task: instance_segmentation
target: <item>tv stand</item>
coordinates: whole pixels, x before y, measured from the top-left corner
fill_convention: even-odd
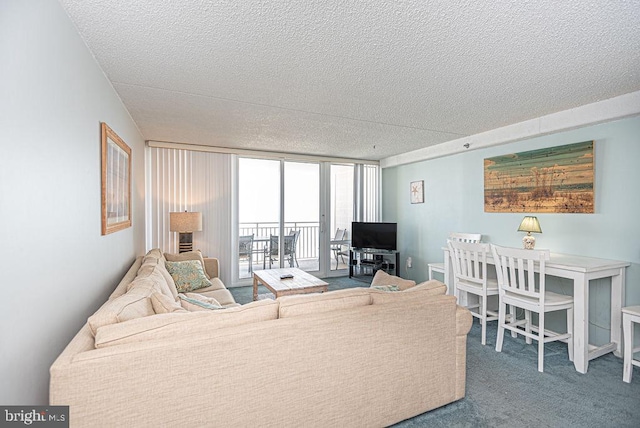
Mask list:
[[[366,279],[372,278],[378,270],[382,270],[392,275],[400,276],[399,270],[400,262],[400,255],[399,251],[391,250],[386,250],[366,248],[350,248],[349,267],[349,278]]]

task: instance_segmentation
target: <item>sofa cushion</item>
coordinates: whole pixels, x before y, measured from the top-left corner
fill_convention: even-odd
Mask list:
[[[218,290],[225,290],[227,289],[223,282],[218,278],[212,278],[209,280],[210,284],[210,285],[201,289],[198,290],[198,294],[201,294],[207,292]]]
[[[127,292],[137,288],[145,288],[150,291],[154,289],[176,300],[177,296],[177,290],[175,290],[175,285],[173,285],[173,280],[171,280],[171,285],[169,285],[163,272],[166,272],[166,276],[170,276],[163,264],[158,260],[154,261],[148,261],[140,268],[136,277],[127,287]]]
[[[146,255],[144,256],[143,263],[149,259],[153,259],[165,261],[162,253],[160,249],[156,248],[148,251]]]
[[[225,286],[219,278],[215,277],[210,279],[212,285],[208,287],[197,290],[197,293],[204,296],[213,298],[217,300],[219,304],[225,307],[234,306],[238,305],[235,301],[233,296]]]
[[[139,270],[136,279],[139,279],[147,277],[152,277],[157,283],[162,292],[177,301],[178,295],[174,280],[167,270],[165,264],[166,260],[162,256],[158,257],[150,257],[148,254],[143,260],[143,264]],[[129,289],[133,286],[130,284],[128,288]]]
[[[375,275],[371,283],[371,286],[390,286],[394,285],[398,287],[401,291],[407,289],[416,285],[415,281],[401,278],[397,276],[391,275],[386,272],[382,270],[378,270]]]
[[[95,347],[99,348],[143,341],[161,341],[177,337],[201,334],[205,334],[214,329],[220,329],[277,319],[279,303],[271,299],[267,299],[228,309],[215,311],[204,311],[164,314],[160,314],[150,317],[135,319],[121,323],[101,326],[97,331],[95,341]]]
[[[173,277],[169,273],[166,268],[166,267],[163,261],[162,263],[158,265],[158,271],[161,273],[170,292],[175,301],[179,300],[178,299],[178,293]]]
[[[160,314],[178,312],[184,312],[186,311],[180,304],[170,297],[163,294],[159,292],[153,292],[150,297],[153,309],[156,314]]]
[[[240,306],[235,300],[233,296],[229,290],[225,288],[226,289],[212,290],[214,291],[202,292],[201,290],[197,290],[199,294],[208,297],[214,298],[218,303],[224,307],[229,307]]]
[[[174,262],[168,261],[167,260],[166,265],[167,270],[173,279],[178,292],[187,292],[197,290],[203,288],[210,287],[212,284],[205,276],[203,265],[198,260],[186,260]]]
[[[146,279],[155,271],[157,262],[153,264],[148,261],[142,264],[140,268],[139,268],[135,277],[126,287],[127,293],[135,286],[136,286],[139,281]]]
[[[203,258],[204,262],[205,272],[209,277],[211,279],[219,276],[219,262],[217,258]]]
[[[306,315],[314,313],[321,313],[362,306],[366,306],[372,304],[368,288],[350,288],[348,289],[339,290],[318,294],[315,293],[311,294],[284,296],[277,299],[280,303],[279,314],[279,318],[283,318]]]
[[[152,304],[149,298],[149,294],[138,292],[130,292],[106,302],[101,308],[88,318],[88,323],[90,327],[92,334],[96,334],[98,329],[103,326],[122,322],[155,314]]]
[[[213,310],[224,309],[224,308],[218,301],[211,297],[207,297],[196,293],[181,293],[177,296],[179,296],[181,307],[189,311]]]
[[[207,279],[210,279],[210,277],[204,268],[205,268],[205,264],[204,259],[200,250],[193,250],[195,251],[190,251],[182,253],[176,254],[166,253],[164,254],[166,261],[175,262],[183,261],[196,260],[200,262],[202,266]]]

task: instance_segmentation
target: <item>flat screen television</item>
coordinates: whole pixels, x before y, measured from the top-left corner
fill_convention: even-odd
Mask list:
[[[352,222],[351,237],[351,243],[352,247],[360,249],[366,248],[368,249],[393,250],[397,250],[397,223],[367,222]]]

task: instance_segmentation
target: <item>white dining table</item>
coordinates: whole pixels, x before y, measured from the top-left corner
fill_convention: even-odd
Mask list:
[[[611,352],[620,358],[621,354],[622,317],[621,311],[624,300],[626,267],[631,266],[629,262],[555,253],[551,252],[549,260],[546,264],[546,275],[569,279],[573,280],[574,314],[573,338],[574,348],[574,366],[579,373],[586,373],[590,360]],[[603,278],[611,278],[611,286],[610,342],[600,346],[589,345],[589,281]],[[451,293],[455,295],[453,288],[453,275],[448,246],[444,248],[444,281]],[[486,262],[493,264],[493,259],[490,255]]]

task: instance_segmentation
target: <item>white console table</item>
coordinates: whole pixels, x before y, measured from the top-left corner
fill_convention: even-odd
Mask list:
[[[573,280],[574,296],[574,331],[573,335],[574,349],[574,364],[577,371],[581,373],[587,373],[589,360],[596,358],[613,351],[617,356],[621,356],[621,335],[622,321],[621,310],[624,300],[626,267],[631,264],[627,262],[555,253],[550,253],[550,259],[546,264],[546,274],[549,275]],[[589,345],[589,281],[602,278],[611,278],[611,301],[610,342],[601,346]],[[455,295],[452,279],[453,275],[448,248],[443,248],[444,254],[444,280],[451,294]],[[493,260],[490,256],[486,262],[493,264]]]

